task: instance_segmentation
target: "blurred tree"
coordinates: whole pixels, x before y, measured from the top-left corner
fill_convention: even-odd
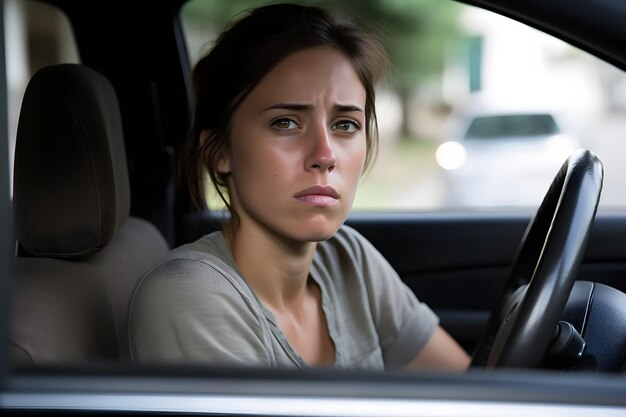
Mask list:
[[[437,0],[338,0],[328,3],[312,0],[298,0],[295,2],[315,4],[342,10],[381,38],[389,54],[392,72],[388,76],[389,87],[400,97],[403,112],[401,131],[402,137],[409,137],[409,101],[423,83],[428,79],[441,73],[444,67],[444,60],[447,49],[454,46],[460,40],[457,21],[460,6],[453,1]],[[185,18],[197,24],[213,26],[214,30],[219,30],[234,19],[243,11],[268,3],[268,0],[195,0],[188,3],[183,11]]]

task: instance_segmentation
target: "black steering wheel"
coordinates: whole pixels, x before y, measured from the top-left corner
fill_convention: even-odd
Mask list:
[[[575,281],[598,205],[603,182],[603,167],[601,161],[589,150],[576,150],[565,162],[557,174],[537,212],[527,228],[503,292],[496,307],[492,312],[484,335],[473,355],[472,366],[530,368],[539,366],[550,343]]]

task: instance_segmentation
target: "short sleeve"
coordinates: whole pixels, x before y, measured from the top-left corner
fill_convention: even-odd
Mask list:
[[[227,279],[219,268],[197,259],[175,259],[163,263],[145,277],[136,290],[131,304],[129,320],[129,334],[132,360],[143,362],[192,362],[273,366],[275,361],[269,348],[268,335],[261,322],[259,313],[251,301],[232,280]]]
[[[429,340],[439,324],[439,319],[431,309],[424,303],[420,302],[414,293],[401,279],[395,270],[375,247],[368,240],[353,229],[345,226],[340,230],[344,237],[355,252],[356,261],[361,263],[369,303],[373,319],[378,334],[386,369],[404,367],[418,354]]]

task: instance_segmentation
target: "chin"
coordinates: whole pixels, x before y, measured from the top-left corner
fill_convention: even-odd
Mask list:
[[[318,242],[330,239],[337,231],[343,222],[339,223],[333,222],[327,222],[324,224],[301,224],[296,230],[297,240],[312,242]]]
[[[335,230],[331,233],[325,233],[327,234],[322,233],[316,234],[312,234],[302,239],[303,241],[312,242],[318,242],[325,241],[329,239],[335,234],[337,230]]]
[[[274,221],[266,224],[269,229],[285,238],[295,241],[302,242],[318,242],[325,241],[333,237],[338,230],[343,224],[348,214],[336,213],[317,213],[314,215],[285,216],[282,218],[273,218]]]

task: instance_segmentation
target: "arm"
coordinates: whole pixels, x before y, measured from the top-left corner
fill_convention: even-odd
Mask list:
[[[407,366],[407,368],[418,369],[433,369],[451,371],[466,371],[470,364],[470,357],[452,337],[439,325],[435,331],[421,351],[413,359]]]

